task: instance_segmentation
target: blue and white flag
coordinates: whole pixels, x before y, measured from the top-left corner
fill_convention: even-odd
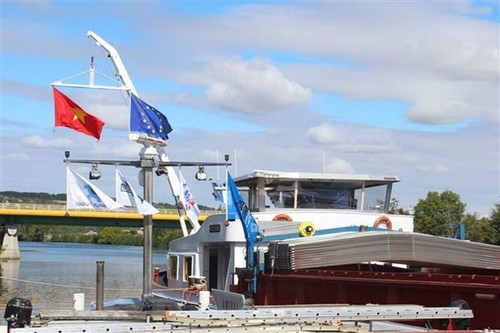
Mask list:
[[[136,207],[139,214],[143,215],[153,215],[159,212],[156,208],[149,203],[138,196],[132,187],[126,180],[119,170],[116,168],[116,181],[115,186],[116,194],[116,198],[119,203],[125,206],[132,207]]]
[[[255,220],[247,206],[238,190],[236,185],[228,171],[227,173],[227,183],[226,187],[227,195],[227,213],[228,219],[236,214],[237,214],[242,223],[246,240],[249,247],[254,247],[257,237],[259,233],[259,228]]]
[[[144,133],[152,137],[164,140],[168,140],[168,135],[172,130],[167,118],[162,113],[133,94],[131,94],[130,115],[130,131],[135,132]]]
[[[122,209],[125,207],[108,196],[96,186],[91,183],[79,174],[71,169],[67,165],[67,209],[85,209],[108,210],[115,210]]]
[[[190,220],[194,220],[198,221],[198,217],[200,213],[198,206],[194,197],[183,176],[179,170],[180,192],[180,199],[183,205],[185,211]]]
[[[219,184],[215,183],[217,182],[212,182],[212,188],[213,190],[212,195],[214,196],[215,200],[220,202],[223,203],[224,203],[224,196],[223,191],[219,188]]]

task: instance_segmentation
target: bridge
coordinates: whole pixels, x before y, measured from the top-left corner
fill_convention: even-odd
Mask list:
[[[87,226],[105,226],[128,227],[143,227],[143,217],[133,210],[123,211],[98,211],[92,210],[88,211],[66,210],[66,206],[62,204],[24,204],[0,203],[0,225],[21,225],[25,224],[34,225],[64,225]],[[160,213],[153,215],[153,227],[158,228],[180,228],[179,221],[179,216],[176,209],[159,209]],[[201,211],[198,221],[203,222],[207,216],[223,212],[214,210],[212,211]]]

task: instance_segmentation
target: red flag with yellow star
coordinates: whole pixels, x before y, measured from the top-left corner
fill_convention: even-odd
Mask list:
[[[104,122],[98,118],[86,112],[79,106],[65,95],[55,88],[53,89],[55,108],[55,126],[61,126],[70,128],[88,135],[94,137],[99,140],[100,138]]]

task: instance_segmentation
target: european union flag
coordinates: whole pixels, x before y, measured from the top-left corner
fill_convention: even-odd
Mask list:
[[[149,136],[164,140],[168,140],[168,135],[172,130],[167,118],[162,113],[133,94],[131,94],[130,119],[130,131],[144,133]]]
[[[248,246],[253,247],[257,239],[259,232],[259,227],[250,211],[247,206],[238,190],[236,185],[228,171],[227,174],[227,185],[226,185],[228,208],[227,206],[228,216],[232,215],[236,212],[243,225],[244,232],[247,243]]]

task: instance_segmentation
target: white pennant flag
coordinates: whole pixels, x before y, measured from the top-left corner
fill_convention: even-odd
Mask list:
[[[96,186],[88,181],[78,173],[70,169],[68,164],[67,169],[67,209],[87,209],[110,210],[114,210],[123,209],[124,207],[108,196]]]
[[[159,212],[157,209],[148,202],[139,197],[128,182],[126,181],[124,177],[118,169],[116,169],[116,197],[118,202],[124,206],[135,207],[137,208],[139,214],[144,215],[153,215]]]
[[[183,205],[185,211],[190,220],[197,220],[200,213],[199,209],[192,193],[189,188],[181,172],[179,170],[180,190],[180,199]]]

